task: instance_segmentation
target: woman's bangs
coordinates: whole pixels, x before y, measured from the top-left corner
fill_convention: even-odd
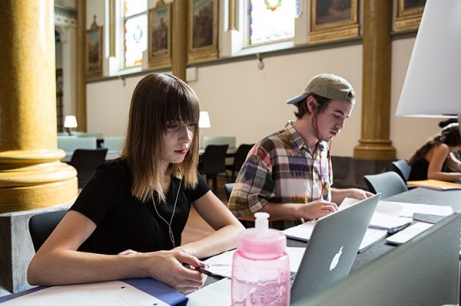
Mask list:
[[[198,101],[188,98],[184,97],[180,97],[171,101],[171,107],[169,107],[167,117],[169,121],[178,121],[185,122],[189,124],[198,124],[199,118],[199,106]]]

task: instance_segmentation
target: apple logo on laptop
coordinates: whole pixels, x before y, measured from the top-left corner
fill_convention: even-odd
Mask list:
[[[336,253],[331,262],[330,267],[330,271],[334,269],[337,265],[339,262],[340,256],[342,255],[343,245],[337,253]]]

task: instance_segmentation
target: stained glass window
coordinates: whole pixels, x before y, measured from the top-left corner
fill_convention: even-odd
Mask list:
[[[124,67],[130,67],[137,66],[142,64],[142,57],[143,53],[147,48],[147,0],[124,0]]]
[[[295,18],[299,16],[300,10],[300,0],[249,0],[249,15],[248,22],[249,28],[248,45],[258,45],[293,39],[295,32]]]

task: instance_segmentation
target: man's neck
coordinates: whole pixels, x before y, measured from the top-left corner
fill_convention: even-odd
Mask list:
[[[315,152],[315,148],[319,139],[318,139],[312,126],[312,122],[308,116],[304,116],[303,118],[299,119],[297,119],[293,125],[293,126],[307,145],[311,153]]]

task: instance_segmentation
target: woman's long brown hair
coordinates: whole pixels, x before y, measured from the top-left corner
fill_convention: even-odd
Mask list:
[[[439,145],[444,142],[448,147],[453,147],[461,145],[461,137],[459,129],[459,125],[456,123],[452,123],[443,128],[440,134],[434,137],[418,149],[410,160],[408,165],[414,165],[420,160],[424,158],[427,153],[430,149]]]
[[[153,73],[147,75],[137,84],[132,97],[125,143],[121,154],[127,161],[132,171],[133,178],[132,195],[144,202],[156,191],[160,200],[165,200],[165,194],[161,183],[165,174],[183,178],[183,184],[187,187],[194,187],[197,183],[196,171],[199,155],[199,131],[197,127],[200,111],[198,98],[192,89],[183,81],[173,75]],[[191,145],[182,163],[169,165],[169,174],[161,173],[160,163],[162,138],[167,131],[167,123],[173,121],[181,121],[195,125],[195,130]]]

